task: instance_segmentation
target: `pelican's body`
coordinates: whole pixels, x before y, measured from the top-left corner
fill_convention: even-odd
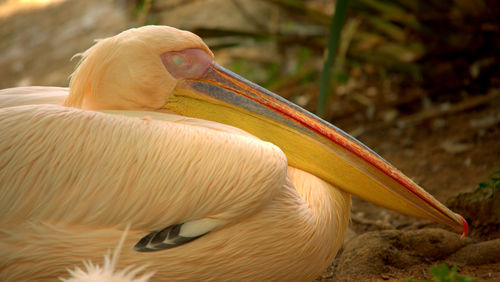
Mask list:
[[[272,96],[212,64],[212,54],[197,36],[166,27],[144,27],[101,41],[84,54],[84,59],[73,76],[69,91],[61,88],[16,88],[0,92],[0,257],[0,281],[64,278],[67,270],[87,259],[99,261],[104,253],[116,245],[126,227],[130,226],[119,261],[119,268],[130,265],[148,265],[147,270],[154,272],[153,280],[277,281],[305,281],[315,279],[331,262],[342,242],[349,217],[350,197],[346,191],[356,191],[377,203],[413,215],[429,218],[460,229],[463,223],[459,216],[446,209],[398,171],[352,139],[311,115]],[[173,240],[158,234],[176,229]],[[212,119],[216,122],[191,117]]]
[[[2,169],[0,178],[4,187],[31,187],[31,189],[13,189],[3,193],[0,202],[2,209],[0,251],[0,280],[24,280],[65,277],[67,270],[87,259],[100,262],[103,254],[117,244],[127,223],[132,226],[120,257],[120,265],[148,265],[148,270],[155,271],[154,279],[185,280],[231,280],[236,278],[248,280],[312,280],[330,264],[340,244],[348,221],[350,199],[347,193],[338,191],[337,195],[331,195],[327,183],[312,175],[288,166],[281,150],[269,143],[261,141],[240,130],[222,124],[167,114],[158,115],[162,120],[154,120],[154,113],[135,112],[141,119],[45,104],[5,108],[0,111],[1,129],[5,137],[0,144],[1,157],[0,168],[9,166],[9,170]],[[152,230],[173,224],[207,216],[227,222],[229,226],[191,242],[189,248],[177,248],[152,254],[135,252],[132,247],[140,237]],[[8,233],[16,234],[15,238],[5,239]],[[151,158],[158,153],[161,158]]]

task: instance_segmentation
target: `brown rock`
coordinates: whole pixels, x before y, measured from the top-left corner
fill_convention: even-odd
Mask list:
[[[497,240],[492,240],[468,245],[459,250],[448,259],[451,261],[471,265],[478,265],[492,263],[500,262],[500,239],[495,239]]]
[[[471,232],[469,236],[483,240],[490,240],[500,238],[500,192],[493,196],[490,188],[481,190],[477,189],[474,191],[460,194],[454,197],[447,202],[447,206],[454,211],[462,215],[468,221]]]
[[[338,262],[335,272],[337,278],[347,278],[356,280],[361,274],[365,279],[367,274],[371,274],[379,277],[385,273],[390,274],[393,269],[404,269],[420,263],[428,263],[446,258],[456,251],[471,243],[471,239],[461,239],[459,234],[454,233],[441,229],[423,229],[407,231],[391,230],[376,232],[369,232],[361,235],[345,243],[343,252],[339,255]]]

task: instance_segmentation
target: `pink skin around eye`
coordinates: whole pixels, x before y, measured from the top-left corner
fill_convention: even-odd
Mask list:
[[[189,79],[187,78],[196,79],[201,78],[206,72],[209,67],[213,61],[212,57],[204,51],[200,49],[187,49],[180,51],[172,51],[164,53],[160,56],[164,65],[167,70],[174,78],[179,79]]]

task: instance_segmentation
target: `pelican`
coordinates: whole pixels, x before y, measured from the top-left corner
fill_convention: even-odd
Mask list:
[[[67,270],[87,259],[97,261],[119,241],[125,229],[129,227],[118,264],[121,267],[147,265],[147,270],[154,271],[153,280],[214,281],[305,281],[315,279],[332,261],[342,242],[349,219],[351,194],[392,210],[441,223],[463,233],[467,233],[467,224],[462,217],[448,209],[402,173],[365,146],[339,129],[301,108],[214,63],[214,55],[200,38],[192,33],[165,26],[146,26],[125,31],[115,36],[101,40],[81,55],[81,60],[71,77],[69,88],[15,88],[0,91],[0,281],[50,280],[66,276]]]

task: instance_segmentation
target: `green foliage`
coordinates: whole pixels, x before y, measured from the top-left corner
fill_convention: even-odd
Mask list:
[[[478,190],[491,189],[491,194],[493,198],[496,194],[496,193],[500,191],[500,169],[499,167],[495,167],[493,173],[491,173],[488,177],[490,181],[491,182],[481,182],[479,183],[477,188]]]
[[[475,279],[467,276],[458,275],[456,264],[450,268],[448,264],[442,264],[440,265],[434,265],[430,267],[430,271],[433,276],[431,281],[436,282],[475,282]],[[414,278],[408,278],[406,282],[414,282]]]
[[[323,116],[326,103],[329,97],[329,82],[330,74],[333,62],[333,59],[337,52],[339,44],[341,31],[346,17],[347,13],[348,0],[337,0],[335,11],[330,27],[330,32],[328,40],[327,53],[327,57],[324,63],[323,70],[321,75],[319,96],[317,108],[317,113],[319,116]]]
[[[462,276],[458,275],[457,270],[457,266],[455,265],[451,268],[446,264],[441,264],[443,265],[435,266],[430,267],[430,271],[433,275],[432,281],[437,282],[473,282],[477,280],[467,276]]]
[[[265,63],[259,62],[253,62],[240,58],[233,60],[230,69],[236,73],[266,88],[272,88],[275,84],[280,83],[280,64],[277,62],[269,62]]]
[[[136,0],[135,8],[133,9],[133,13],[135,17],[136,17],[139,24],[140,25],[153,24],[157,24],[156,20],[152,18],[148,18],[149,13],[154,1],[155,0]]]
[[[141,14],[146,12],[147,13],[149,9],[149,8],[152,4],[153,1],[151,0],[137,0],[133,10],[134,16],[138,17]]]
[[[248,29],[235,26],[222,27],[194,26],[193,31],[206,40],[212,50],[237,47],[275,46],[280,54],[289,54],[295,50],[304,50],[305,57],[296,62],[300,67],[290,71],[290,56],[276,56],[270,59],[256,61],[243,65],[239,62],[234,63],[250,74],[250,79],[269,87],[287,91],[287,97],[308,94],[314,96],[315,91],[305,91],[304,84],[314,85],[314,90],[321,84],[317,102],[317,113],[321,115],[327,107],[329,98],[335,91],[333,86],[349,82],[353,85],[363,80],[377,85],[381,78],[390,79],[397,76],[397,82],[402,86],[420,84],[436,93],[455,93],[459,89],[479,93],[491,85],[498,86],[497,79],[493,79],[493,74],[498,73],[500,62],[494,42],[498,39],[498,22],[500,10],[500,1],[472,0],[336,0],[335,15],[329,13],[331,1],[278,0],[244,1],[227,1],[239,11],[255,29]],[[132,0],[135,5],[134,13],[140,24],[161,23],[161,11],[196,1]],[[242,3],[269,2],[275,7],[272,18],[255,17]],[[344,91],[342,100],[356,100],[350,94],[358,88],[352,87]],[[325,58],[323,69],[315,63]],[[382,94],[372,99],[386,99]],[[270,76],[264,79],[258,72]],[[398,95],[406,95],[401,90]],[[347,1],[350,5],[347,14]],[[313,101],[309,106],[315,106]]]

